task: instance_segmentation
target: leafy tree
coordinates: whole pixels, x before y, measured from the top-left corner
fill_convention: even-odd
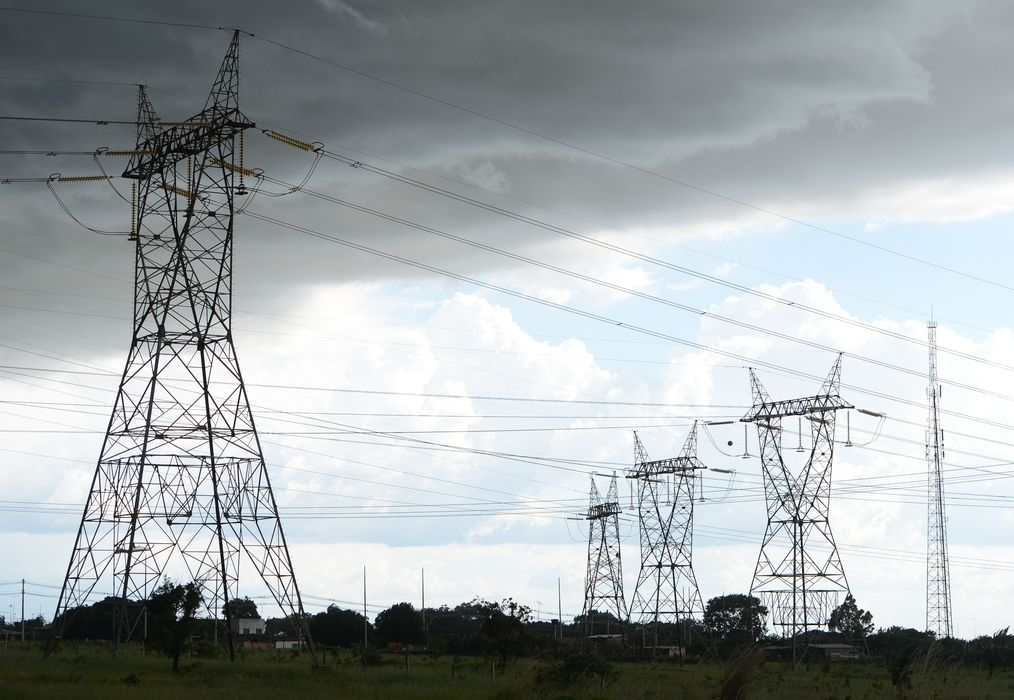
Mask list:
[[[757,597],[741,594],[729,594],[710,599],[706,605],[703,621],[706,630],[727,649],[758,641],[766,632],[765,617],[768,611]]]
[[[477,599],[473,602],[477,607],[478,616],[483,633],[492,641],[498,661],[499,670],[504,672],[508,656],[512,649],[518,647],[525,638],[524,625],[531,620],[531,608],[515,601],[511,598],[506,598],[499,602]]]
[[[256,603],[247,596],[242,598],[234,598],[229,600],[225,607],[227,613],[230,620],[245,619],[259,619]]]
[[[411,644],[417,644],[424,641],[425,635],[421,613],[414,608],[411,603],[403,602],[394,605],[378,614],[375,621],[377,635],[383,643],[397,642]]]
[[[81,606],[69,609],[53,620],[53,626],[64,639],[112,640],[113,635],[114,619],[117,614],[123,615],[121,598],[110,596],[87,606]],[[141,604],[132,600],[126,600],[126,619],[136,619],[141,613]]]
[[[897,626],[892,626],[887,628],[882,628],[870,636],[867,641],[871,654],[884,657],[889,660],[899,656],[911,655],[915,653],[924,653],[934,641],[934,635],[929,632]]]
[[[191,634],[196,625],[196,614],[203,601],[200,585],[196,582],[191,582],[184,585],[177,584],[166,578],[163,582],[152,594],[147,603],[149,638],[155,646],[172,658],[172,672],[179,672],[179,659],[190,643]]]
[[[1009,634],[1009,627],[1005,627],[990,636],[981,636],[968,643],[968,662],[986,668],[990,677],[998,669],[1007,668],[1014,664],[1014,635]]]
[[[268,636],[300,636],[303,632],[298,616],[287,616],[285,617],[275,617],[265,619],[265,634]],[[313,616],[304,612],[303,616],[309,625]]]
[[[481,654],[485,640],[482,634],[481,623],[479,619],[478,606],[471,602],[460,604],[453,609],[446,606],[426,609],[426,624],[428,632],[428,642],[431,648],[443,653],[462,654]]]
[[[843,602],[831,612],[828,626],[831,631],[840,633],[850,640],[862,640],[873,631],[874,627],[871,613],[858,607],[853,596],[849,593]]]
[[[330,646],[336,646],[349,647],[355,644],[362,644],[363,640],[364,628],[369,626],[362,614],[352,610],[339,608],[335,605],[330,605],[325,612],[314,615],[310,620],[310,632],[315,642]]]
[[[586,630],[590,630],[591,634],[606,634],[611,631],[616,632],[621,624],[621,620],[611,612],[592,609],[585,614],[575,615],[574,622]]]

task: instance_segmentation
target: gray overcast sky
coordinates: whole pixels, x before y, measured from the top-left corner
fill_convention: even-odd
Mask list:
[[[882,623],[921,626],[925,543],[924,380],[897,368],[924,371],[926,348],[870,331],[866,323],[921,341],[931,303],[941,323],[941,344],[994,364],[941,355],[941,377],[997,393],[948,388],[949,436],[956,617],[963,637],[1014,608],[994,599],[1006,590],[1014,549],[993,522],[1010,520],[1005,470],[1014,436],[982,421],[1009,411],[1011,201],[1011,63],[1014,8],[1003,2],[637,2],[383,2],[322,0],[296,3],[98,3],[18,3],[0,9],[0,116],[133,120],[137,82],[145,83],[162,118],[182,118],[199,111],[230,36],[221,26],[243,29],[241,107],[259,126],[317,142],[346,157],[512,212],[505,217],[327,158],[317,166],[308,189],[611,284],[607,288],[299,193],[271,199],[285,187],[267,182],[249,210],[604,318],[597,321],[333,245],[250,217],[237,218],[236,341],[258,414],[305,589],[323,598],[354,599],[359,562],[381,570],[377,601],[391,603],[414,596],[418,567],[427,566],[436,600],[452,604],[479,595],[549,600],[563,577],[567,610],[580,609],[585,535],[562,515],[582,508],[589,473],[630,463],[632,427],[641,431],[653,456],[676,452],[693,417],[736,416],[750,400],[742,356],[821,377],[841,349],[852,402],[893,416],[880,437],[857,415],[851,442],[868,446],[840,450],[834,523],[853,590]],[[12,476],[9,500],[68,504],[66,513],[0,513],[2,560],[21,563],[10,572],[51,584],[61,577],[129,339],[132,252],[121,237],[92,235],[64,213],[43,183],[0,184],[0,386],[10,440],[0,468]],[[764,520],[759,464],[737,456],[756,447],[737,427],[701,444],[709,464],[738,470],[735,481],[715,476],[698,517],[697,568],[704,597],[747,588]],[[0,150],[86,151],[133,146],[132,127],[0,120]],[[425,431],[456,447],[580,462],[576,472],[491,457],[411,450],[391,436],[371,441],[336,431],[325,440],[296,434],[328,415],[346,430]],[[130,212],[107,184],[53,185],[72,213],[91,227],[122,232]],[[292,185],[307,175],[313,159],[251,131],[246,163]],[[31,156],[0,153],[0,179],[98,173],[88,156]],[[407,520],[375,516],[384,499],[422,504],[434,511],[474,499],[509,502],[510,514]],[[547,228],[588,235],[669,263],[668,268],[580,243]],[[775,397],[812,394],[816,387],[773,369],[765,381]],[[628,513],[624,530],[629,593],[636,578],[636,520]],[[483,396],[606,402],[555,406],[486,401]],[[408,394],[404,396],[280,389],[279,385]],[[26,556],[41,545],[61,554],[48,564]],[[858,326],[801,310],[803,304],[856,321]],[[723,323],[717,315],[778,332],[781,336]],[[884,556],[904,561],[900,575],[884,573]],[[989,479],[964,485],[972,467],[987,469]],[[100,163],[115,175],[124,163],[105,157]],[[659,298],[709,313],[677,312]],[[322,517],[337,502],[345,519]]]

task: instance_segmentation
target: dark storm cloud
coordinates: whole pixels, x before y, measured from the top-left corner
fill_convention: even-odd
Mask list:
[[[825,203],[824,216],[851,215],[853,202],[871,189],[915,179],[987,170],[1006,164],[996,141],[1008,134],[1011,108],[997,67],[1008,64],[1012,13],[1001,4],[968,2],[934,9],[921,2],[793,3],[552,2],[382,2],[323,0],[292,5],[179,2],[170,7],[106,1],[95,14],[242,28],[254,34],[508,122],[763,206],[806,200]],[[479,181],[512,195],[620,226],[664,226],[675,234],[699,220],[743,216],[743,209],[287,50],[256,38],[243,37],[242,109],[260,125],[420,166],[453,178]],[[5,12],[0,30],[5,77],[89,81],[77,83],[1,80],[6,114],[131,119],[136,101],[132,87],[92,83],[146,81],[158,112],[169,119],[198,112],[228,40],[227,32]],[[310,186],[457,233],[537,252],[549,235],[324,161]],[[129,278],[129,255],[113,242],[94,240],[59,213],[44,188],[7,188],[0,218],[8,241],[17,240],[19,250]],[[415,273],[246,221],[239,250],[257,283]],[[431,257],[477,270],[508,264],[405,228],[297,197],[255,204],[304,225],[361,240],[413,257]],[[130,128],[0,123],[4,146],[45,149],[130,145]],[[278,177],[295,181],[309,164],[303,155],[250,138],[251,162]],[[123,226],[127,210],[111,193],[91,191],[70,200],[94,225]],[[88,163],[4,158],[2,176],[92,170]],[[8,255],[2,264],[6,280],[38,278],[32,266]],[[41,9],[80,12],[77,3],[52,3]],[[279,255],[293,265],[276,266]]]

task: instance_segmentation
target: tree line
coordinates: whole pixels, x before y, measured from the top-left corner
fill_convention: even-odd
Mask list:
[[[644,658],[648,647],[657,648],[659,636],[685,660],[729,658],[746,647],[783,646],[790,640],[769,634],[766,623],[767,611],[758,598],[743,594],[728,594],[709,599],[702,618],[677,625],[649,626],[623,623],[608,613],[592,611],[569,622],[534,620],[531,608],[510,598],[494,601],[478,598],[456,605],[418,609],[409,602],[400,602],[378,613],[372,623],[360,612],[335,605],[305,618],[315,644],[327,648],[362,648],[385,649],[492,658],[502,671],[510,657],[560,655],[562,649],[593,646],[595,654],[621,658]],[[851,595],[831,613],[826,630],[807,633],[806,645],[834,642],[852,644],[860,654],[885,663],[895,684],[904,684],[914,662],[931,654],[948,663],[992,671],[1014,668],[1014,637],[1007,628],[970,640],[938,639],[931,633],[899,627],[875,629],[871,612],[862,610]],[[198,617],[204,603],[198,583],[181,584],[166,580],[145,602],[128,601],[126,617],[144,621],[144,645],[169,657],[176,671],[183,653],[214,654],[219,622]],[[107,599],[71,610],[54,622],[65,640],[111,640],[114,614],[124,609],[118,598]],[[299,637],[298,619],[268,618],[263,639]],[[248,598],[229,600],[228,613],[232,620],[259,618],[256,603]],[[588,630],[599,630],[599,634],[589,643]]]

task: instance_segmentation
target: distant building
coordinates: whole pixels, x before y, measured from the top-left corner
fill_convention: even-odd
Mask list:
[[[811,644],[809,647],[814,655],[823,657],[834,660],[845,660],[858,659],[861,655],[858,648],[850,644],[834,643],[826,643],[822,644]]]
[[[806,646],[805,655],[810,660],[825,659],[836,661],[856,660],[862,658],[863,654],[856,646],[842,643],[812,643]],[[771,645],[763,648],[763,652],[768,660],[792,661],[794,651],[791,646],[783,646]]]
[[[263,636],[266,632],[266,625],[264,620],[257,618],[238,618],[231,621],[233,634],[241,636]]]

